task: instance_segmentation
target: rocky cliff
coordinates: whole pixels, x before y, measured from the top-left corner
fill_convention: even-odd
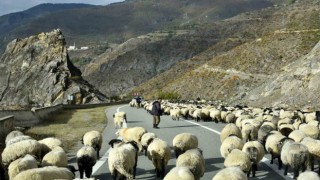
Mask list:
[[[91,103],[105,101],[106,97],[81,77],[81,71],[73,65],[69,59],[63,34],[58,28],[48,33],[43,33],[23,39],[16,39],[8,44],[5,52],[0,59],[0,105],[6,108],[16,106],[22,107],[39,106],[48,106],[63,103],[67,103],[68,97],[71,94],[74,98],[74,103],[78,104]]]

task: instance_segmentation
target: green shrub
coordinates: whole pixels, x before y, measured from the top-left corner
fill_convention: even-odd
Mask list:
[[[181,97],[179,93],[177,92],[166,92],[160,91],[158,94],[158,98],[170,100],[179,100]]]

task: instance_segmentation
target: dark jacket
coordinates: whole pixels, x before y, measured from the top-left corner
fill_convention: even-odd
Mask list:
[[[152,107],[151,114],[157,116],[161,116],[162,114],[161,105],[159,101],[154,101],[152,105],[154,105]]]

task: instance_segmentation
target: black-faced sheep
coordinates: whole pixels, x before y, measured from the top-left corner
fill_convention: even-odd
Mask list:
[[[71,180],[75,177],[74,175],[69,169],[65,168],[61,168],[54,166],[46,166],[48,167],[30,169],[22,172],[17,175],[13,180],[53,180],[60,179]]]
[[[78,151],[76,155],[77,159],[78,168],[80,173],[80,178],[82,179],[85,172],[85,176],[89,179],[92,173],[93,166],[95,165],[97,158],[95,150],[92,146],[85,145],[87,146],[84,146],[80,149]]]
[[[176,167],[188,167],[189,169],[193,174],[195,178],[195,180],[199,180],[204,174],[205,170],[205,163],[204,158],[202,154],[202,150],[198,148],[194,149],[190,149],[188,150],[184,153],[179,156],[176,162]]]
[[[245,173],[237,166],[234,167],[230,166],[232,167],[225,168],[221,170],[214,176],[212,180],[247,180],[247,177]]]
[[[21,158],[20,158],[10,163],[9,168],[8,166],[8,171],[9,179],[13,179],[15,176],[21,172],[29,169],[38,168],[38,161],[32,156],[28,154]]]
[[[184,167],[175,167],[169,171],[164,178],[164,180],[193,180],[195,179],[193,174],[192,173],[189,169],[190,168]]]
[[[248,175],[248,177],[250,176],[250,172],[252,172],[252,176],[255,177],[255,174],[258,168],[258,164],[263,158],[265,154],[264,146],[259,142],[257,141],[248,141],[250,142],[246,142],[241,150],[249,154],[250,159],[252,163],[252,167]]]
[[[86,133],[85,133],[82,139],[83,144],[86,146],[90,146],[94,148],[97,154],[97,156],[95,156],[99,159],[100,155],[99,157],[99,152],[101,148],[103,137],[102,139],[102,134],[100,132],[93,130],[94,131],[90,131]]]
[[[190,149],[193,149],[198,147],[198,138],[194,135],[190,133],[181,133],[177,135],[173,138],[173,139],[172,143],[176,158],[178,158],[180,154],[181,154]]]
[[[121,178],[125,177],[130,180],[134,178],[135,178],[137,162],[139,148],[136,142],[134,141],[130,141],[130,142],[117,144],[117,146],[110,150],[108,158],[108,162],[109,170],[114,180],[118,177],[118,172],[120,177]]]
[[[269,124],[261,124],[263,125],[259,128],[258,133],[258,141],[263,145],[265,145],[267,136],[268,136],[271,131],[276,130],[276,127],[271,123]]]
[[[278,168],[281,169],[282,167],[282,162],[280,157],[281,149],[278,145],[279,145],[281,140],[285,138],[280,132],[276,131],[271,131],[267,137],[265,145],[266,150],[271,154],[271,162],[269,163],[273,164],[273,160],[276,158],[278,158],[279,165]]]

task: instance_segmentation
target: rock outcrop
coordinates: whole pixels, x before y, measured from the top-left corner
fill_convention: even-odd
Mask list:
[[[69,59],[63,35],[59,28],[48,33],[43,33],[23,39],[16,39],[9,43],[5,52],[0,59],[0,105],[8,107],[13,106],[27,107],[34,106],[49,106],[62,103],[66,103],[73,97],[74,104],[94,103],[108,100],[106,96],[101,93],[81,77],[81,71],[73,65]]]

